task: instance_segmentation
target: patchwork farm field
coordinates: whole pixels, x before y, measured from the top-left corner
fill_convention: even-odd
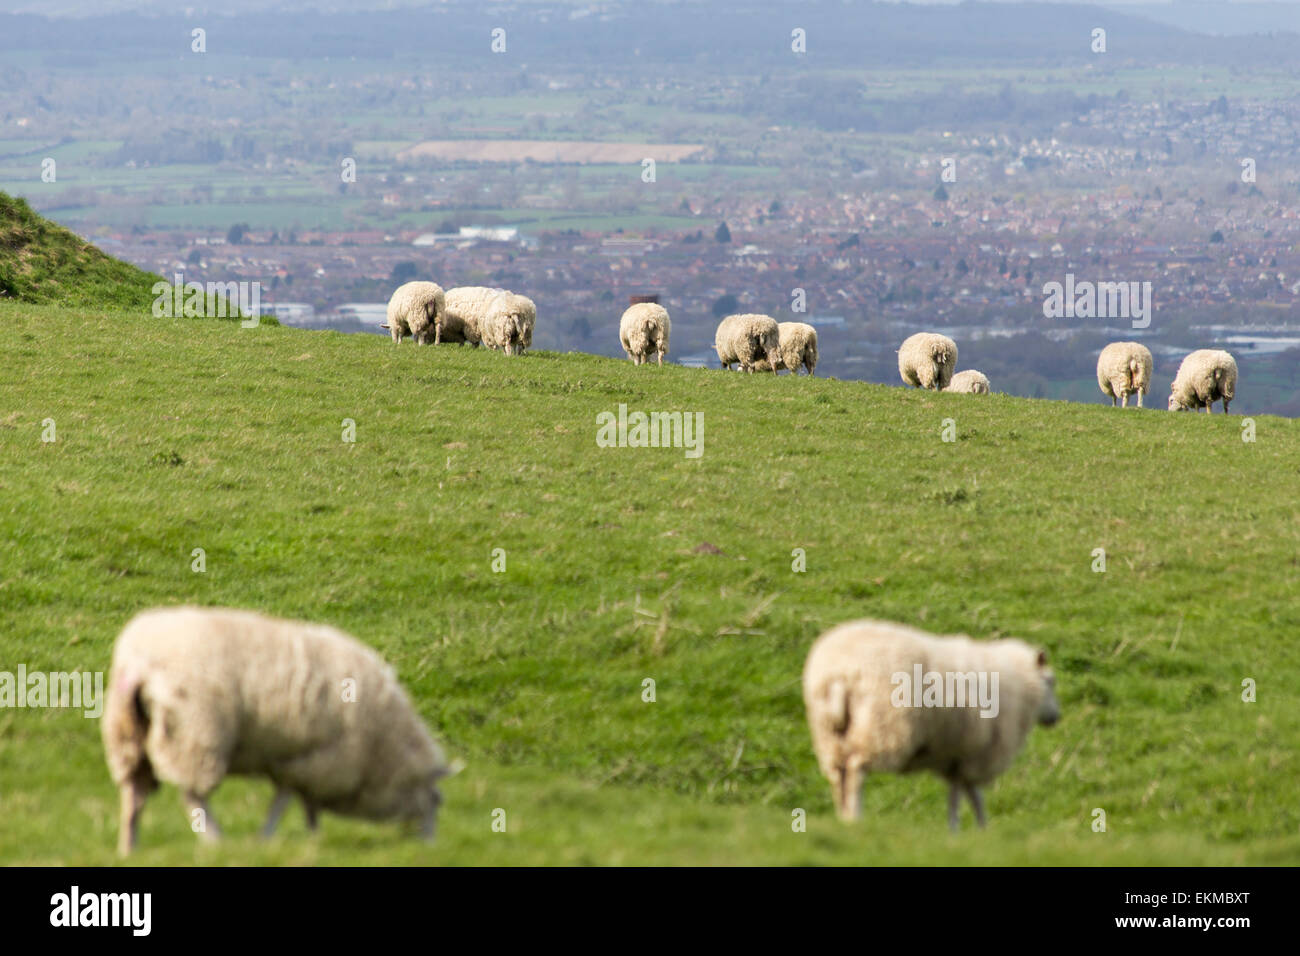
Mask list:
[[[447,782],[438,843],[429,847],[393,826],[326,817],[313,837],[296,807],[271,842],[255,837],[272,792],[264,781],[227,781],[212,806],[228,836],[218,847],[199,846],[170,786],[145,806],[136,864],[1231,864],[1300,862],[1300,757],[1300,514],[1300,422],[1260,415],[1252,444],[1239,416],[1125,412],[1094,404],[922,393],[856,382],[647,367],[587,355],[538,352],[512,359],[482,349],[395,347],[384,338],[90,309],[1,303],[0,320],[0,671],[106,671],[115,634],[141,608],[182,603],[237,606],[337,625],[384,653],[462,772]],[[823,629],[860,615],[893,619],[942,633],[1021,637],[1047,648],[1057,673],[1061,723],[1034,731],[1018,761],[988,791],[989,829],[946,831],[944,784],[930,776],[868,778],[859,824],[836,822],[804,722],[799,676],[808,647]],[[98,722],[70,709],[0,707],[0,864],[114,863],[117,798],[103,761]],[[597,447],[596,416],[627,409],[702,413],[703,450]],[[806,833],[791,827],[796,810],[807,811]]]

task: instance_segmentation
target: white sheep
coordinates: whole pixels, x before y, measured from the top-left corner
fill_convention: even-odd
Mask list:
[[[313,830],[318,810],[374,819],[394,818],[420,821],[425,837],[432,840],[441,797],[437,780],[451,772],[442,751],[412,707],[390,667],[376,652],[331,627],[270,618],[248,611],[183,607],[142,612],[129,622],[116,642],[101,729],[107,762],[121,797],[120,853],[129,853],[136,841],[138,818],[146,798],[162,779],[179,787],[192,819],[204,820],[203,837],[212,840],[220,833],[206,799],[227,774],[268,776],[277,790],[263,834],[270,835],[293,794],[301,797]]]
[[[830,782],[838,815],[850,821],[859,817],[862,784],[866,773],[932,770],[949,783],[949,823],[956,829],[961,792],[969,796],[979,825],[985,822],[981,788],[1009,767],[1035,723],[1051,725],[1060,717],[1052,675],[1043,652],[1015,639],[979,642],[964,636],[938,637],[907,626],[876,620],[859,620],[840,625],[823,634],[812,646],[803,671],[803,692],[813,743],[821,770]]]
[[[1122,407],[1127,407],[1128,395],[1136,393],[1138,408],[1142,407],[1144,397],[1149,390],[1153,364],[1152,352],[1138,342],[1111,342],[1100,353],[1097,366],[1097,380],[1102,393],[1112,398],[1112,407],[1119,401]]]
[[[1207,414],[1211,413],[1214,401],[1222,399],[1224,413],[1227,414],[1230,401],[1235,397],[1235,389],[1238,373],[1237,365],[1232,355],[1224,350],[1196,350],[1187,355],[1181,363],[1172,385],[1168,405],[1169,410],[1194,409],[1205,407]]]
[[[779,354],[777,362],[777,369],[789,369],[796,375],[801,367],[805,369],[808,375],[813,375],[818,361],[818,338],[816,329],[807,323],[797,322],[783,322],[778,324],[779,344]],[[754,362],[754,371],[769,371],[768,361],[764,358]]]
[[[780,356],[779,350],[780,340],[778,324],[769,316],[757,314],[738,314],[725,317],[717,328],[715,335],[715,349],[724,369],[730,369],[731,364],[739,364],[741,370],[751,373],[755,370],[755,363],[761,358],[767,359],[767,366],[775,375]]]
[[[665,308],[657,303],[644,302],[631,305],[621,316],[619,331],[620,344],[636,366],[647,362],[651,356],[657,353],[658,365],[662,366],[664,357],[668,353],[671,325],[669,314]]]
[[[530,345],[535,317],[535,305],[530,299],[503,289],[471,287],[472,295],[467,295],[465,307],[461,311],[462,320],[467,328],[472,326],[477,332],[483,345],[493,349],[501,348],[509,355],[521,353]]]
[[[440,338],[440,328],[444,307],[444,291],[437,283],[424,281],[412,281],[399,286],[391,296],[387,307],[385,328],[389,330],[395,344],[399,344],[405,335],[411,335],[418,346],[429,341],[438,342]],[[430,329],[434,333],[430,339]]]
[[[454,287],[445,292],[445,317],[440,341],[455,343],[466,343],[477,346],[482,342],[480,322],[489,302],[503,290],[483,287]]]
[[[511,293],[522,324],[519,353],[523,352],[532,347],[532,341],[537,315],[536,305],[531,298],[518,294]]]
[[[953,375],[947,387],[942,390],[947,392],[975,394],[990,394],[992,385],[986,375],[976,370],[964,370]]]
[[[899,372],[904,383],[921,388],[941,390],[947,387],[954,372],[958,356],[957,344],[950,338],[936,333],[916,333],[905,340],[899,351]]]

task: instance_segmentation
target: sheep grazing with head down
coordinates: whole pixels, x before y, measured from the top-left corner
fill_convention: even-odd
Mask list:
[[[411,705],[391,669],[376,652],[329,626],[275,619],[246,611],[184,607],[143,612],[128,623],[116,642],[101,729],[107,762],[121,797],[120,853],[128,854],[135,844],[139,816],[147,796],[161,780],[178,786],[192,818],[203,819],[202,837],[215,840],[220,833],[206,799],[227,774],[265,776],[278,788],[263,834],[270,835],[294,794],[302,800],[313,830],[319,809],[363,818],[417,820],[428,840],[433,838],[441,796],[437,781],[451,772],[443,752]]]
[[[778,324],[779,342],[779,355],[776,369],[787,369],[797,375],[800,368],[804,368],[809,376],[813,375],[818,361],[818,338],[816,329],[807,323],[797,322],[783,322]],[[768,361],[764,358],[754,362],[754,371],[769,371]]]
[[[947,387],[943,389],[945,392],[975,394],[988,394],[992,391],[989,379],[983,373],[976,370],[964,370],[953,375]]]
[[[757,314],[738,314],[725,317],[717,328],[715,335],[715,349],[723,368],[729,370],[732,364],[738,364],[742,371],[751,373],[756,370],[756,363],[761,359],[766,359],[767,366],[775,375],[780,359],[780,336],[777,322],[769,316]]]
[[[1196,350],[1187,355],[1181,363],[1172,385],[1168,405],[1170,411],[1205,407],[1207,414],[1212,413],[1213,401],[1222,400],[1224,413],[1227,414],[1230,401],[1234,399],[1238,372],[1237,364],[1231,354],[1222,350]]]
[[[861,787],[867,773],[931,770],[949,782],[949,825],[956,830],[961,794],[968,795],[980,827],[986,822],[980,789],[1009,767],[1035,724],[1052,725],[1059,717],[1053,677],[1042,651],[1015,639],[979,642],[962,635],[941,638],[904,625],[875,620],[859,620],[840,625],[823,634],[812,646],[803,671],[803,692],[813,743],[821,770],[830,782],[836,810],[841,819],[854,820],[860,815]]]
[[[619,336],[621,345],[635,365],[646,363],[653,356],[657,355],[657,362],[660,367],[668,351],[671,328],[669,313],[661,304],[650,302],[642,302],[631,305],[623,314],[620,321]]]
[[[905,340],[899,351],[899,372],[904,383],[920,388],[942,390],[948,386],[954,372],[958,356],[957,344],[950,338],[936,333],[916,333]]]
[[[1142,408],[1144,396],[1148,393],[1153,366],[1153,357],[1149,349],[1137,342],[1115,342],[1107,345],[1100,353],[1097,366],[1097,379],[1101,391],[1112,399],[1112,407],[1118,400],[1122,407],[1127,407],[1128,395],[1137,394],[1137,407]]]
[[[519,353],[524,352],[531,348],[537,315],[536,305],[531,298],[518,294],[512,293],[514,305],[518,312],[521,328]]]
[[[387,307],[385,328],[389,330],[395,344],[400,344],[404,336],[411,335],[417,345],[439,341],[440,325],[444,310],[444,291],[438,284],[426,281],[413,281],[401,285],[391,296]]]

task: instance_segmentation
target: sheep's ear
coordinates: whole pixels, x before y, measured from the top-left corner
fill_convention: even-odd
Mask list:
[[[1042,667],[1046,666],[1048,661],[1047,651],[1039,649],[1037,657],[1037,666]]]

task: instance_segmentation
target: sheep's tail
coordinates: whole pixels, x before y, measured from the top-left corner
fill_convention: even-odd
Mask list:
[[[145,743],[149,727],[149,717],[144,701],[144,674],[121,664],[114,666],[110,675],[110,685],[101,722],[101,729],[107,761],[114,781],[120,785],[129,779],[141,777],[152,780],[153,774],[145,748]]]
[[[388,329],[391,327],[387,324],[381,324],[379,327],[383,329]]]
[[[847,729],[849,722],[849,689],[847,683],[842,680],[833,680],[826,689],[826,714],[830,727],[838,734],[843,734]]]
[[[1131,389],[1141,377],[1140,364],[1137,357],[1131,357],[1128,364],[1128,385]]]

